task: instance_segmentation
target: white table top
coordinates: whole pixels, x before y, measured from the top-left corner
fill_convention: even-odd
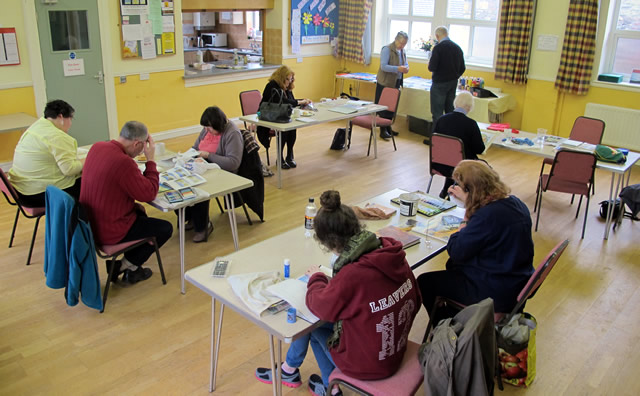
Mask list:
[[[350,119],[359,116],[386,110],[386,106],[373,104],[361,106],[360,110],[354,113],[344,114],[327,110],[334,105],[346,104],[347,100],[336,100],[328,103],[320,103],[316,104],[318,112],[313,112],[313,116],[305,117],[313,120],[308,122],[299,121],[295,119],[288,123],[276,123],[258,120],[257,114],[243,116],[239,118],[242,121],[270,128],[274,130],[287,131],[324,123]]]
[[[184,206],[190,206],[196,203],[207,200],[212,197],[225,195],[234,192],[242,190],[253,186],[253,181],[233,173],[220,169],[214,169],[206,171],[202,176],[208,181],[194,187],[209,194],[209,197],[198,197],[194,199],[181,202],[179,205],[169,205],[168,203],[160,193],[156,199],[150,203],[154,207],[165,212],[177,209]]]
[[[547,158],[554,158],[557,151],[556,146],[544,144],[542,147],[536,142],[537,134],[525,131],[521,131],[513,137],[522,138],[528,138],[536,143],[534,146],[512,144],[507,142],[503,142],[504,134],[500,132],[492,131],[495,135],[490,143],[494,145],[512,150]],[[607,170],[614,173],[621,174],[627,172],[634,164],[640,160],[640,153],[629,151],[626,162],[622,164],[618,164],[600,161],[597,161],[595,168]],[[479,127],[484,131],[488,125],[479,123]]]
[[[302,275],[311,264],[327,264],[330,257],[329,253],[321,249],[315,238],[305,238],[305,227],[301,226],[225,256],[225,258],[231,259],[228,275],[277,270],[282,271],[284,258],[289,258],[291,263],[290,270],[291,278],[296,278]],[[315,328],[301,318],[292,324],[286,322],[286,312],[283,311],[275,315],[265,314],[261,317],[256,316],[235,294],[226,279],[213,278],[210,274],[215,261],[212,261],[187,271],[185,276],[187,280],[212,297],[219,300],[255,324],[281,340],[290,342]],[[391,224],[397,224],[406,221],[407,217],[401,216],[397,205],[390,203],[391,199],[406,191],[396,189],[358,204],[361,208],[367,203],[377,203],[398,209],[395,215],[387,220],[365,221],[368,230],[374,231]],[[430,239],[432,246],[428,246],[423,235],[420,243],[405,250],[409,264],[413,265],[425,262],[427,257],[433,257],[445,249],[446,243],[437,239]],[[427,217],[418,214],[418,219],[426,222]]]
[[[13,113],[15,114],[0,115],[0,133],[4,132],[8,132],[16,130],[22,130],[27,128],[37,120],[37,118],[32,116],[25,113]]]

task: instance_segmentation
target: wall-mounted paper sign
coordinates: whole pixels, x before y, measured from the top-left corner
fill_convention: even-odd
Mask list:
[[[539,35],[538,38],[537,49],[544,51],[556,51],[558,46],[558,36],[550,35]]]
[[[85,75],[84,63],[84,59],[75,59],[71,60],[63,60],[63,68],[64,76],[70,76]]]

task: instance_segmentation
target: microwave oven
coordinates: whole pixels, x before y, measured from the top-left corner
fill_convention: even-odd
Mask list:
[[[227,33],[201,33],[202,42],[204,47],[227,47]]]

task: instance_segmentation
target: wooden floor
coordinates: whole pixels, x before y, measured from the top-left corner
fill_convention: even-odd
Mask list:
[[[71,308],[64,302],[63,291],[46,288],[43,275],[44,222],[40,226],[31,266],[24,266],[34,221],[20,218],[14,248],[7,247],[15,211],[3,202],[0,207],[0,394],[169,394],[176,395],[207,394],[208,381],[211,310],[210,297],[187,283],[187,295],[180,294],[177,230],[161,251],[168,282],[162,287],[154,258],[149,265],[155,272],[151,279],[133,286],[113,286],[104,315],[81,304]],[[534,234],[536,265],[555,244],[567,237],[572,240],[566,252],[537,295],[527,305],[527,310],[538,318],[537,378],[528,391],[509,387],[503,392],[533,395],[640,395],[640,302],[640,224],[627,219],[608,241],[603,241],[604,222],[598,217],[598,202],[607,198],[611,178],[607,173],[597,172],[596,195],[591,202],[585,239],[580,241],[582,215],[575,221],[575,204],[570,206],[567,194],[545,193],[540,230]],[[345,153],[327,150],[338,123],[299,130],[295,153],[298,169],[283,171],[283,189],[275,189],[275,177],[266,179],[265,222],[249,226],[241,211],[237,212],[241,248],[302,224],[306,200],[328,189],[340,190],[345,203],[356,203],[396,187],[423,191],[428,181],[428,147],[422,144],[422,137],[409,132],[403,119],[396,121],[398,151],[394,153],[391,142],[380,142],[378,160],[366,156],[367,133],[356,128],[351,149]],[[257,366],[269,365],[267,334],[230,310],[226,310],[219,364],[217,394],[271,394],[271,387],[255,380],[252,373]],[[485,157],[518,196],[532,209],[540,162],[538,158],[493,147]],[[211,206],[215,230],[208,243],[194,244],[187,233],[186,254],[187,269],[234,251],[227,217]],[[186,150],[196,137],[190,136],[166,141],[167,149]],[[410,337],[419,341],[427,322],[423,309]],[[318,369],[310,352],[302,368],[304,380]],[[421,272],[444,268],[445,254],[416,271]],[[148,213],[175,222],[175,216],[148,207]],[[284,388],[286,394],[307,394],[306,385],[297,389]],[[630,182],[640,183],[640,172],[636,171]],[[102,278],[106,277],[103,261],[98,261]],[[431,189],[438,191],[441,183],[437,181]],[[291,263],[303,267],[311,263]]]

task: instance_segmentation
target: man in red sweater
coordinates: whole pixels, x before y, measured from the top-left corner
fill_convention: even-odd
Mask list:
[[[107,142],[99,142],[94,144],[88,153],[83,171],[83,182],[81,187],[80,202],[87,212],[98,245],[108,245],[155,236],[160,247],[172,236],[173,227],[169,221],[147,217],[143,206],[135,201],[149,202],[156,198],[159,187],[159,175],[154,161],[155,145],[145,125],[136,121],[129,121],[123,127],[118,138]],[[145,244],[125,253],[123,260],[114,262],[107,261],[107,272],[112,265],[116,266],[112,281],[117,281],[119,274],[124,272],[123,281],[133,284],[149,278],[152,274],[151,269],[140,267],[154,252],[154,246]],[[145,171],[141,173],[134,158],[143,152],[146,157]]]

